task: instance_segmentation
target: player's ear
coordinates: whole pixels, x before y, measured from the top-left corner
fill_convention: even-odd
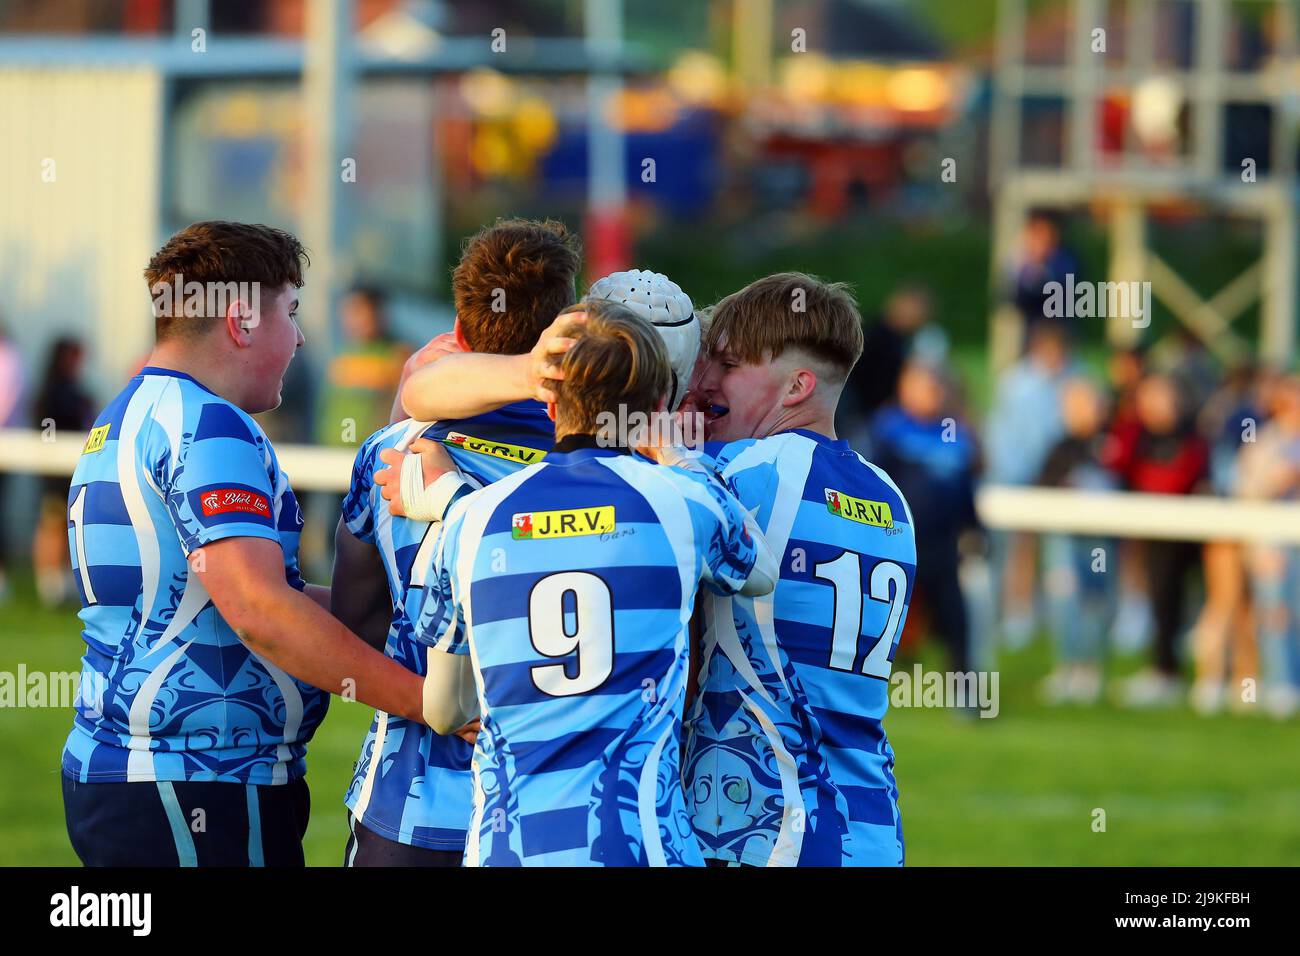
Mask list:
[[[782,402],[783,406],[790,407],[797,405],[808,399],[815,392],[817,385],[817,377],[815,372],[808,368],[797,368],[790,377],[787,392]]]
[[[462,350],[469,352],[473,351],[470,347],[465,338],[461,321],[458,315],[455,319],[453,329],[455,340]]]
[[[250,305],[241,298],[236,298],[228,304],[223,320],[228,334],[237,347],[244,348],[251,346],[252,342],[252,329],[258,324]]]

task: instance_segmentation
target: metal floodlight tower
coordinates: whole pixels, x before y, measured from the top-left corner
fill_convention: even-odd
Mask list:
[[[1248,349],[1230,323],[1258,300],[1261,307],[1260,358],[1285,365],[1291,362],[1295,349],[1297,238],[1296,150],[1297,0],[1248,0],[1274,9],[1273,53],[1252,70],[1228,69],[1226,55],[1231,0],[1185,0],[1195,17],[1187,65],[1160,64],[1156,55],[1157,4],[1148,0],[1127,0],[1123,59],[1093,50],[1095,30],[1108,28],[1111,0],[1069,0],[1069,41],[1063,65],[1032,64],[1026,53],[1026,0],[1000,0],[994,80],[990,175],[994,203],[993,280],[998,289],[1015,262],[1018,239],[1030,210],[1087,207],[1105,209],[1110,241],[1109,281],[1150,280],[1153,295],[1222,359],[1240,358]],[[1263,249],[1260,260],[1207,300],[1148,247],[1146,213],[1152,204],[1191,200],[1210,210],[1259,220],[1263,226]],[[1103,152],[1100,99],[1109,88],[1135,91],[1146,85],[1174,92],[1189,109],[1191,135],[1188,151],[1155,161],[1127,150],[1127,135],[1119,151]],[[1228,104],[1266,105],[1271,111],[1271,152],[1267,174],[1248,182],[1240,170],[1225,169],[1224,107]],[[1053,98],[1064,103],[1065,143],[1059,165],[1029,166],[1022,155],[1022,124],[1026,99]],[[990,329],[991,358],[995,369],[1007,366],[1018,355],[1022,321],[1012,306],[996,307]],[[1141,332],[1129,318],[1110,316],[1107,327],[1107,341],[1116,346],[1133,343]]]

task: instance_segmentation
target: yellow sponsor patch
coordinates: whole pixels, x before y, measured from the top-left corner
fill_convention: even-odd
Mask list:
[[[615,530],[615,506],[597,506],[599,507],[565,510],[543,511],[514,514],[512,522],[512,539],[525,540],[549,538],[559,538],[609,533]]]
[[[452,431],[442,440],[444,444],[466,450],[528,465],[541,461],[546,456],[543,450],[496,441],[481,439],[458,432]]]
[[[111,423],[97,427],[91,430],[86,441],[82,454],[88,454],[100,451],[105,446],[111,427]]]
[[[892,512],[888,503],[857,498],[833,489],[824,488],[828,511],[833,514],[846,519],[875,527],[893,528]]]

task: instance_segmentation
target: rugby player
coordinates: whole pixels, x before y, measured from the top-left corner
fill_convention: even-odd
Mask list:
[[[542,459],[554,442],[554,428],[542,403],[526,399],[478,416],[429,422],[406,419],[372,434],[359,449],[336,537],[333,597],[334,613],[360,633],[369,630],[387,655],[422,675],[428,650],[413,639],[412,624],[418,616],[425,592],[420,571],[428,566],[438,526],[390,513],[383,476],[374,481],[375,470],[407,447],[421,448],[420,438],[442,443],[461,472],[483,486]],[[471,806],[470,745],[453,735],[441,736],[419,722],[378,710],[365,740],[346,796],[351,834],[345,854],[346,865],[460,866]],[[527,353],[560,311],[574,302],[580,260],[575,239],[561,223],[505,220],[483,229],[468,241],[451,280],[456,314],[452,344],[434,342],[441,355],[461,351],[498,355]]]
[[[915,578],[916,545],[910,509],[889,477],[836,438],[833,424],[844,381],[862,353],[863,332],[857,307],[845,286],[794,272],[760,279],[714,306],[706,343],[709,364],[695,384],[697,401],[706,409],[710,453],[746,508],[753,509],[773,552],[781,556],[779,581],[771,595],[718,597],[706,603],[701,692],[688,719],[685,781],[695,829],[711,865],[801,866],[902,865],[904,852],[893,753],[881,724],[888,704],[889,676]]]
[[[225,293],[226,302],[210,315],[206,305],[185,314],[195,299],[155,299],[155,346],[148,364],[98,416],[71,480],[68,515],[73,570],[82,596],[85,651],[77,713],[61,759],[66,820],[73,848],[86,865],[301,865],[310,804],[304,773],[306,745],[325,714],[329,692],[345,694],[411,720],[421,720],[422,678],[367,646],[328,612],[330,589],[304,584],[298,565],[300,507],[270,443],[251,415],[277,407],[286,368],[304,339],[295,319],[306,257],[296,237],[266,226],[214,221],[195,223],[168,239],[144,271],[151,293],[193,287]]]
[[[558,331],[575,342],[563,356],[548,413],[555,419],[556,445],[546,460],[462,498],[450,509],[426,582],[429,589],[415,633],[443,653],[430,654],[427,712],[435,730],[456,728],[480,710],[482,725],[473,758],[474,798],[465,865],[699,865],[703,862],[686,814],[679,769],[681,716],[689,665],[688,626],[699,582],[718,594],[764,593],[773,585],[774,561],[740,505],[708,471],[663,467],[596,436],[601,413],[663,414],[672,382],[663,342],[649,323],[617,303],[595,299],[579,307],[587,317]]]

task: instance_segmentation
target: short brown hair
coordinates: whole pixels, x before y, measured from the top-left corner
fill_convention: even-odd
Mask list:
[[[860,357],[865,344],[860,313],[847,284],[827,281],[802,273],[790,272],[775,274],[758,280],[719,301],[710,311],[706,348],[712,352],[724,339],[729,350],[744,362],[759,363],[768,358],[774,359],[790,348],[800,349],[826,362],[846,376]]]
[[[541,333],[563,309],[576,301],[575,280],[581,265],[578,240],[562,222],[506,219],[484,228],[466,241],[460,260],[453,272],[452,289],[456,313],[467,345],[475,352],[518,355],[531,349]]]
[[[635,412],[652,413],[671,388],[672,374],[664,342],[651,323],[621,304],[606,300],[590,300],[568,308],[565,312],[585,312],[588,319],[561,328],[560,335],[578,340],[561,356],[560,367],[565,379],[549,383],[556,396],[556,436],[567,434],[596,434],[599,416],[602,412],[616,412],[623,405],[629,415]]]
[[[268,291],[277,291],[288,283],[299,289],[304,285],[304,269],[310,263],[307,253],[298,239],[287,231],[265,225],[223,221],[199,221],[177,232],[153,255],[143,273],[152,297],[159,282],[169,287],[179,278],[184,285],[193,282],[204,284],[254,283]],[[181,315],[174,307],[170,314],[161,314],[155,307],[155,337],[159,341],[179,333],[199,334],[212,327],[212,322]],[[205,316],[209,321],[219,316]]]

